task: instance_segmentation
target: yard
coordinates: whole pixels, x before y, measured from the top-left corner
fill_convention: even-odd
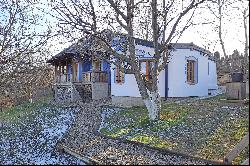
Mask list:
[[[60,140],[74,119],[76,114],[79,110],[79,108],[64,108],[57,106],[53,106],[47,103],[51,98],[45,98],[30,104],[32,103],[25,103],[0,113],[0,164],[7,165],[22,165],[33,164],[37,165],[54,164],[84,164],[83,162],[69,155],[59,153],[55,148],[57,141]]]
[[[229,101],[225,100],[223,94],[212,98],[200,100],[180,102],[163,102],[159,121],[150,123],[147,115],[147,111],[144,107],[122,108],[118,108],[104,107],[102,115],[103,120],[100,128],[100,132],[105,135],[112,137],[117,138],[144,143],[150,146],[167,149],[178,152],[213,160],[223,160],[223,158],[245,135],[249,129],[249,106],[242,103]],[[249,151],[249,146],[233,161],[233,164],[238,164],[244,161],[248,157]]]

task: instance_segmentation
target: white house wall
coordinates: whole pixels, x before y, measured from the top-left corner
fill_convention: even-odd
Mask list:
[[[165,70],[164,70],[160,72],[158,78],[158,84],[159,92],[161,97],[165,97]]]
[[[136,81],[135,76],[132,74],[125,74],[125,79],[124,83],[120,84],[121,83],[115,83],[115,80],[114,75],[115,75],[114,65],[112,65],[111,70],[111,95],[114,96],[126,96],[137,97],[141,97],[139,90],[138,85]],[[158,81],[159,92],[161,97],[165,97],[165,71],[162,71],[159,75],[158,80],[159,82]]]
[[[115,66],[113,64],[111,67],[111,95],[116,96],[126,96],[137,97],[141,97],[137,83],[134,75],[132,74],[125,74],[125,82],[122,84],[115,83],[114,76],[115,75],[114,70]],[[148,47],[140,45],[136,45],[136,52],[137,56],[142,55],[144,55],[144,58],[152,58],[153,54],[154,54],[154,50],[152,47]],[[165,71],[162,71],[159,75],[159,84],[158,82],[159,92],[161,97],[165,97]]]
[[[154,48],[150,47],[148,47],[140,45],[136,45],[135,47],[136,51],[136,54],[137,56],[144,55],[144,58],[152,58],[154,54]]]
[[[208,57],[201,55],[199,51],[192,50],[188,49],[177,49],[176,51],[172,52],[173,56],[172,56],[168,65],[168,97],[178,97],[201,96],[208,96],[208,89],[217,89],[217,84],[216,65],[214,61],[208,60]],[[115,66],[113,64],[111,67],[111,96],[122,96],[139,97],[141,96],[139,92],[138,86],[135,78],[133,74],[125,74],[125,81],[123,84],[119,84],[115,83],[114,76],[114,70]],[[193,85],[188,84],[186,81],[187,78],[185,69],[187,60],[186,57],[193,57],[198,59],[198,82]],[[151,58],[154,52],[154,48],[138,45],[136,45],[136,51],[137,55],[144,54],[144,58]],[[165,70],[160,72],[158,78],[158,82],[159,92],[161,97],[165,97]],[[208,61],[209,63],[209,76],[208,73]]]
[[[207,67],[208,57],[207,57],[200,55],[200,52],[194,50],[192,51],[189,49],[179,49],[171,53],[174,55],[171,57],[170,62],[168,65],[168,97],[179,97],[200,96],[207,96],[208,94],[208,72]],[[186,82],[187,77],[185,71],[186,61],[186,57],[190,57],[191,56],[197,59],[198,59],[198,80],[197,84],[191,85],[187,83]]]
[[[112,65],[111,68],[111,95],[116,96],[127,96],[140,97],[140,95],[137,83],[133,74],[125,74],[125,82],[123,84],[117,83],[115,83],[115,79],[114,77],[115,73],[114,67],[116,66]]]
[[[214,61],[210,60],[208,60],[209,68],[208,83],[208,89],[216,89],[218,88],[217,83],[217,76],[216,67],[216,63]]]

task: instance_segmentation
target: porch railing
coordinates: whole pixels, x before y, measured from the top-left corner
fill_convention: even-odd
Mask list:
[[[56,78],[55,82],[58,83],[65,83],[73,81],[72,80],[72,74],[60,74],[62,75],[57,75]]]
[[[83,72],[82,75],[82,82],[108,82],[108,73],[103,71],[98,71],[92,72],[94,71],[90,72],[92,71],[88,72]]]
[[[92,82],[108,82],[108,73],[103,71],[90,71],[88,72],[83,72],[82,75],[82,81],[76,81],[79,82],[89,83]],[[72,74],[60,74],[62,75],[57,75],[55,79],[55,82],[58,83],[69,83],[73,81],[72,78]]]

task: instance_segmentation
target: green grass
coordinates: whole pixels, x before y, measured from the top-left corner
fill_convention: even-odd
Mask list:
[[[128,134],[135,133],[133,129],[149,130],[156,133],[160,130],[163,130],[180,123],[183,122],[185,118],[188,113],[189,112],[196,111],[189,107],[176,104],[162,104],[162,109],[160,113],[160,119],[159,121],[151,122],[150,121],[148,117],[148,113],[146,108],[144,107],[134,107],[125,109],[117,113],[112,115],[110,118],[106,119],[108,124],[113,128],[109,129],[102,129],[101,132],[109,136],[115,137],[119,137]],[[116,127],[112,127],[116,124],[121,124],[119,123],[123,120],[120,119],[130,119],[130,121],[126,123],[126,125]]]
[[[164,103],[163,102],[159,120],[151,122],[148,117],[148,110],[144,107],[137,107],[127,108],[115,113],[105,120],[108,124],[108,128],[103,128],[99,131],[104,134],[116,138],[121,138],[146,144],[150,146],[168,149],[179,149],[179,143],[175,142],[171,142],[168,139],[160,138],[158,134],[171,127],[182,123],[188,126],[194,125],[193,121],[189,117],[195,116],[201,117],[205,116],[202,110],[205,109],[209,111],[210,110],[218,108],[218,103],[224,103],[225,95],[220,95],[207,99],[198,101],[195,103]],[[232,120],[227,119],[223,120],[221,128],[217,128],[216,131],[207,136],[205,136],[207,141],[203,145],[197,146],[197,151],[195,151],[193,155],[197,155],[207,159],[218,160],[222,160],[227,153],[239,142],[249,129],[249,119],[248,117],[249,107],[237,110],[242,116],[242,118],[236,118]],[[244,161],[249,153],[249,146],[233,161],[233,164],[238,164]],[[181,149],[177,151],[182,151]]]
[[[199,152],[202,156],[208,159],[215,159],[219,160],[223,159],[226,154],[230,152],[230,150],[234,148],[235,147],[237,143],[239,143],[241,139],[245,136],[249,129],[249,120],[243,119],[238,119],[225,124],[222,128],[218,128],[214,134],[209,138],[208,144],[205,145]],[[249,149],[246,148],[233,162],[233,164],[237,164],[237,165],[241,163],[248,157],[249,153]]]
[[[209,98],[211,100],[220,100],[218,101],[225,100],[227,98],[226,94],[224,94],[226,93],[222,94]]]
[[[128,140],[142,143],[147,144],[153,147],[164,148],[171,149],[176,146],[176,143],[172,143],[168,141],[161,139],[160,138],[156,136],[152,136],[144,134],[138,134],[128,139]]]
[[[33,103],[26,102],[17,106],[15,106],[11,108],[6,109],[2,112],[0,112],[0,119],[6,121],[16,122],[19,119],[25,116],[29,116],[32,111],[44,106],[48,106],[48,101],[52,99],[52,96],[47,96],[49,97],[43,97],[38,100],[33,102]]]
[[[116,128],[111,131],[105,128],[103,128],[99,131],[105,135],[111,136],[112,137],[117,138],[125,134],[129,133],[130,129],[128,128]]]
[[[163,104],[160,114],[160,120],[151,122],[148,117],[148,110],[144,107],[135,107],[124,109],[116,113],[109,117],[106,121],[108,124],[108,128],[102,128],[100,131],[102,134],[116,138],[124,138],[133,141],[144,143],[154,147],[165,148],[172,149],[177,143],[172,143],[158,137],[157,135],[159,131],[167,129],[172,126],[184,122],[185,117],[191,112],[196,110],[191,107],[187,106],[173,103],[169,104]],[[120,125],[125,119],[130,119],[124,123],[126,125]]]

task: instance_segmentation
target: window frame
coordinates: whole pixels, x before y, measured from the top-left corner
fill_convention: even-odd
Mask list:
[[[155,59],[143,59],[139,61],[139,68],[141,72],[141,67],[142,63],[146,63],[146,70],[145,68],[146,72],[145,75],[143,72],[142,74],[146,77],[144,78],[148,81],[151,81],[152,79],[152,75],[150,69],[151,71],[154,65],[153,63],[155,62]]]
[[[186,77],[186,81],[184,81],[190,85],[194,85],[198,83],[198,59],[194,57],[186,57],[186,62],[185,60],[186,64],[185,71]]]
[[[114,69],[114,82],[117,84],[124,84],[125,82],[125,73],[120,70],[119,67],[120,66],[116,66]]]

